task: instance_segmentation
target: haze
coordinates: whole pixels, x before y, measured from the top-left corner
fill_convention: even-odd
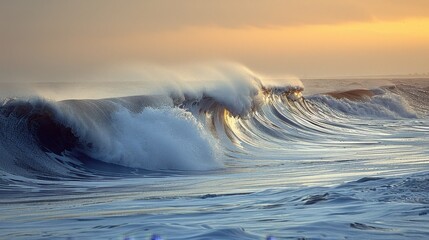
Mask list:
[[[0,1],[0,81],[65,81],[115,66],[139,63],[146,64],[165,65],[209,61],[232,61],[241,63],[256,71],[273,75],[291,74],[303,78],[316,77],[379,75],[429,73],[429,1],[421,0],[320,0],[254,1],[250,0],[186,1],[149,0],[145,1],[83,0],[67,1],[58,0],[20,1]]]

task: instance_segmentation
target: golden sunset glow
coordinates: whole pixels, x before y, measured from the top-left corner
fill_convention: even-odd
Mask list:
[[[0,11],[3,41],[0,60],[4,77],[20,79],[25,75],[46,75],[47,69],[55,68],[58,74],[80,71],[85,72],[106,68],[118,64],[148,63],[153,64],[178,64],[202,61],[224,60],[239,62],[257,71],[270,74],[290,74],[302,77],[348,76],[423,73],[429,72],[429,3],[417,0],[406,2],[381,0],[373,1],[341,1],[337,0],[304,2],[291,0],[259,2],[238,1],[217,3],[153,1],[130,1],[129,5],[119,4],[114,1],[96,1],[89,3],[68,3],[61,1],[49,4],[31,4],[7,3]]]

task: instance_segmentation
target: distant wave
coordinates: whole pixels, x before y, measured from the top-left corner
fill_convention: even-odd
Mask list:
[[[67,178],[91,176],[96,175],[102,164],[124,167],[128,169],[141,169],[153,171],[190,171],[213,170],[227,167],[222,160],[233,151],[250,153],[264,147],[259,140],[287,142],[294,141],[313,140],[317,136],[338,134],[339,129],[347,129],[346,121],[343,125],[333,124],[331,119],[364,118],[417,118],[427,113],[428,89],[406,86],[366,90],[360,89],[349,91],[314,95],[306,98],[302,97],[303,86],[300,82],[286,82],[275,84],[265,84],[263,79],[247,69],[235,68],[215,68],[210,71],[222,80],[210,86],[169,90],[165,94],[109,98],[94,100],[79,100],[49,101],[39,97],[27,98],[12,98],[4,99],[0,108],[0,153],[3,158],[0,168],[4,173],[21,176],[34,177]]]
[[[366,89],[357,89],[353,90],[338,92],[331,92],[326,94],[337,99],[346,99],[355,101],[358,100],[364,100],[374,96],[375,95],[374,91]]]
[[[413,98],[406,92],[405,87],[400,85],[395,87],[383,87],[369,90],[363,89],[359,89],[340,92],[331,92],[329,93],[316,95],[308,98],[315,102],[323,103],[323,108],[328,111],[332,112],[334,114],[338,113],[365,118],[389,118],[393,119],[402,118],[415,118],[427,115],[427,104],[423,104],[420,102],[428,100],[428,92],[424,92],[419,98]],[[422,89],[415,87],[410,91],[416,93]]]

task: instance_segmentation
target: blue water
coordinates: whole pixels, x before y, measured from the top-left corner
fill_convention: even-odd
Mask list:
[[[369,95],[358,92],[353,96],[310,93],[300,98],[301,87],[273,88],[265,93],[246,91],[250,98],[232,98],[208,91],[197,97],[184,96],[179,103],[175,98],[159,96],[141,96],[93,100],[49,101],[42,98],[26,98],[4,99],[0,113],[0,171],[0,239],[276,239],[429,239],[429,146],[428,89],[420,86],[395,83],[395,86],[373,88]]]

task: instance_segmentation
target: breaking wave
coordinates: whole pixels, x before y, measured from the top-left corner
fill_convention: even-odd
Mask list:
[[[0,153],[3,158],[0,168],[3,174],[41,178],[63,178],[84,177],[123,171],[131,173],[137,170],[152,171],[197,171],[227,168],[228,164],[225,160],[241,154],[253,154],[262,149],[298,141],[305,143],[316,142],[323,138],[347,132],[356,134],[356,129],[350,130],[347,121],[351,119],[387,119],[418,118],[427,115],[426,103],[429,95],[427,89],[402,85],[367,90],[363,89],[302,97],[303,86],[300,81],[278,81],[269,83],[260,76],[241,66],[223,66],[201,69],[177,75],[167,74],[175,83],[176,88],[169,88],[161,94],[111,98],[52,101],[37,97],[4,99],[0,108]],[[205,84],[197,83],[200,76]]]

